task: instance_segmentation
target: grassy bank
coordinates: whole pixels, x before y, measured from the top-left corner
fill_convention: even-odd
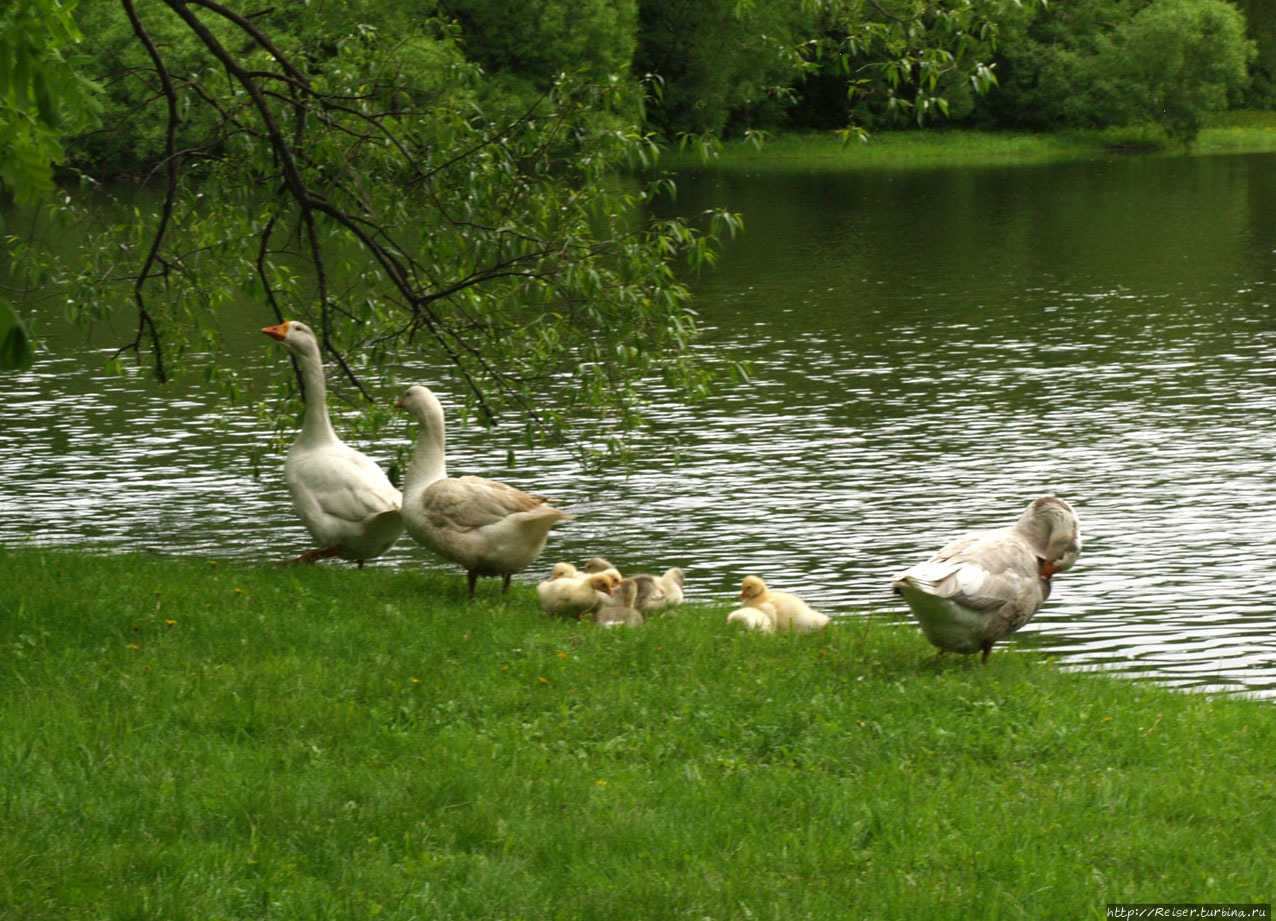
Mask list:
[[[1065,673],[1036,654],[999,650],[984,668],[974,658],[936,657],[911,626],[856,618],[811,638],[741,634],[725,628],[726,604],[700,604],[634,632],[546,620],[525,587],[503,602],[493,581],[467,604],[462,576],[326,567],[271,569],[171,560],[0,550],[0,778],[0,919],[354,919],[1103,918],[1105,902],[1269,902],[1276,891],[1276,709],[1264,703],[1182,694],[1114,678]]]
[[[715,168],[752,170],[828,168],[847,169],[959,165],[1029,164],[1083,160],[1136,154],[1181,156],[1186,152],[1180,145],[1173,144],[1156,128],[1126,128],[1097,131],[1064,131],[1048,134],[993,132],[941,127],[920,131],[885,131],[874,133],[866,144],[854,140],[846,143],[835,133],[781,135],[770,139],[760,147],[740,140],[726,143],[713,163]],[[1218,115],[1186,153],[1198,155],[1276,151],[1276,112],[1229,112]],[[698,153],[678,152],[661,162],[674,168],[704,165]]]

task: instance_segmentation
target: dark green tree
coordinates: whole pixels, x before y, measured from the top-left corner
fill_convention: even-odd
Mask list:
[[[1247,25],[1247,33],[1255,42],[1257,54],[1250,68],[1250,89],[1238,103],[1245,108],[1265,109],[1276,107],[1276,0],[1238,0],[1237,7],[1244,15]]]
[[[467,57],[488,71],[525,84],[537,90],[544,90],[563,72],[586,74],[596,79],[628,72],[637,42],[637,0],[540,0],[534,3],[510,3],[503,0],[448,0],[440,8],[459,25]]]
[[[53,190],[53,164],[64,156],[60,138],[93,122],[99,109],[91,85],[76,66],[84,62],[64,53],[81,37],[73,18],[74,0],[13,0],[0,14],[0,195],[9,194],[24,202],[35,200]],[[6,300],[0,298],[0,370],[21,370],[31,366],[34,354],[28,331]]]
[[[1227,109],[1229,95],[1237,94],[1248,85],[1248,66],[1257,53],[1254,43],[1247,39],[1244,18],[1234,6],[1224,0],[1154,0],[1113,34],[1094,64],[1110,68],[1119,93],[1114,108],[1124,122],[1155,121],[1162,125],[1170,138],[1187,146],[1195,140],[1210,113]]]
[[[1001,89],[980,104],[1000,123],[1033,129],[1148,124],[1161,124],[1169,137],[1190,144],[1209,113],[1226,107],[1230,94],[1238,93],[1247,83],[1247,66],[1255,54],[1254,44],[1245,37],[1245,21],[1235,7],[1220,0],[1079,0],[1070,4],[1018,10],[1002,20],[1000,49]]]
[[[661,91],[648,113],[653,125],[670,138],[683,134],[716,134],[732,127],[763,128],[785,124],[789,114],[801,126],[849,128],[887,119],[921,122],[949,111],[949,96],[985,91],[996,82],[989,64],[996,34],[995,21],[973,0],[806,0],[796,3],[779,0],[692,0],[677,4],[642,2],[640,44],[634,70],[653,74]]]
[[[68,304],[89,318],[130,305],[136,332],[123,348],[163,379],[181,371],[198,371],[236,390],[235,376],[222,360],[222,308],[247,296],[259,305],[262,322],[301,316],[320,332],[337,392],[381,406],[392,368],[447,378],[482,420],[519,417],[532,434],[556,437],[569,430],[602,444],[637,422],[641,383],[657,374],[688,395],[704,392],[708,377],[691,356],[697,322],[678,272],[712,259],[714,236],[735,230],[735,217],[715,212],[699,233],[683,222],[653,219],[649,207],[670,185],[650,169],[659,147],[636,121],[643,109],[640,79],[655,59],[639,55],[641,74],[625,67],[635,40],[633,0],[549,1],[533,5],[454,0],[451,7],[342,0],[248,11],[212,0],[121,0],[84,11],[100,52],[94,63],[109,106],[106,131],[78,133],[73,162],[86,182],[124,168],[142,193],[124,203],[136,219],[98,229],[57,273]],[[696,2],[643,9],[643,23],[694,50],[683,72],[654,73],[668,131],[714,132],[749,106],[784,101],[803,76],[825,67],[842,73],[849,93],[886,92],[892,108],[920,119],[943,109],[942,82],[957,76],[985,86],[991,78],[979,52],[987,26],[967,0],[905,0],[896,8],[871,0]],[[91,212],[67,197],[60,216]]]
[[[641,0],[639,41],[633,71],[652,80],[653,102],[647,113],[651,126],[670,139],[683,135],[715,135],[721,133],[733,115],[770,103],[785,103],[807,66],[801,47],[817,27],[817,16],[801,4],[779,0],[753,0],[743,3],[732,0],[689,0],[683,4]]]

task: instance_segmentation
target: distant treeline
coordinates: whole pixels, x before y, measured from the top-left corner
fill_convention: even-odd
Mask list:
[[[563,72],[622,83],[630,89],[629,121],[671,140],[684,135],[739,136],[747,131],[830,130],[857,124],[869,129],[918,122],[923,108],[907,86],[926,86],[935,105],[928,113],[978,127],[1044,130],[1156,122],[1171,136],[1190,142],[1208,112],[1229,107],[1271,108],[1276,99],[1276,0],[1244,0],[1241,10],[1224,0],[1056,0],[1041,2],[894,0],[858,5],[826,0],[543,0],[522,3],[494,0],[329,0],[264,7],[253,20],[292,48],[303,47],[312,62],[338,64],[348,42],[401,42],[406,68],[444,80],[458,64],[477,65],[485,74],[474,104],[516,112],[530,105]],[[161,127],[154,119],[131,123],[126,116],[150,106],[158,86],[147,74],[148,60],[118,3],[82,3],[76,17],[89,40],[87,71],[106,91],[105,127],[79,139],[72,152],[79,161],[128,167],[155,161]],[[175,22],[171,33],[154,35],[170,60],[181,60],[182,44],[190,44],[190,71],[177,79],[218,79],[185,29]],[[928,59],[906,47],[892,52],[890,42],[914,23],[927,30]],[[996,84],[985,94],[973,73],[971,61],[990,64]],[[960,18],[934,15],[955,5],[965,10]],[[403,104],[429,104],[429,79],[420,98]]]

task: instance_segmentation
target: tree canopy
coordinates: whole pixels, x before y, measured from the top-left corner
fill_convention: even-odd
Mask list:
[[[636,384],[657,373],[691,394],[704,390],[705,376],[687,348],[697,328],[676,266],[696,266],[713,255],[708,233],[731,231],[736,220],[726,213],[707,216],[705,230],[649,217],[644,211],[668,184],[617,169],[655,157],[654,143],[625,117],[636,107],[634,85],[613,73],[587,72],[549,76],[532,90],[493,99],[483,69],[464,55],[457,24],[437,17],[380,27],[371,5],[347,4],[344,33],[329,15],[289,22],[290,8],[250,17],[213,0],[121,0],[131,38],[125,41],[115,21],[100,30],[115,61],[108,87],[117,112],[128,106],[141,125],[86,137],[78,155],[129,140],[129,148],[116,154],[157,191],[130,201],[135,220],[98,229],[85,244],[66,291],[70,302],[83,316],[99,315],[127,295],[136,316],[135,335],[125,346],[160,379],[194,369],[235,388],[235,372],[219,359],[223,307],[246,295],[260,301],[263,322],[300,317],[318,330],[339,391],[384,407],[389,370],[412,366],[450,377],[452,387],[484,421],[510,416],[525,421],[529,432],[553,438],[586,425],[599,445],[638,422]],[[81,201],[66,198],[62,209],[82,209]]]
[[[1002,66],[1000,90],[979,104],[999,123],[1035,129],[1063,126],[1092,128],[1116,125],[1160,124],[1170,138],[1185,144],[1194,140],[1209,113],[1221,110],[1249,84],[1248,66],[1257,53],[1253,42],[1247,39],[1244,18],[1235,7],[1223,0],[1077,0],[1065,9],[1053,6],[1020,9],[1002,19],[1000,55]]]

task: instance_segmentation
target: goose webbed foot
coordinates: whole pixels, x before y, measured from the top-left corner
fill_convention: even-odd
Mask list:
[[[277,565],[293,565],[301,563],[312,563],[318,560],[329,558],[335,556],[339,553],[339,548],[336,546],[324,549],[314,549],[307,551],[296,557],[282,561]],[[362,560],[359,565],[362,566]]]

